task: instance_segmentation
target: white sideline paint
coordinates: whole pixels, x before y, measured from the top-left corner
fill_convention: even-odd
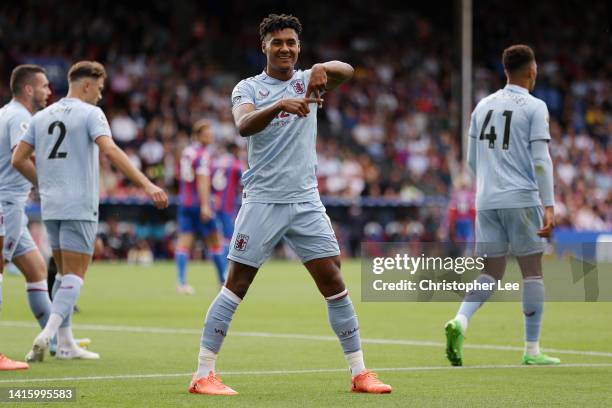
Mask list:
[[[490,369],[541,369],[548,368],[552,369],[571,368],[599,368],[612,367],[612,363],[596,364],[563,364],[555,366],[536,366],[514,365],[482,365],[455,367],[449,366],[398,367],[376,368],[372,368],[373,371],[382,372],[400,372],[423,371],[457,370]],[[79,381],[90,381],[132,379],[142,379],[184,377],[190,379],[193,373],[156,373],[152,374],[136,374],[97,376],[69,377],[26,379],[6,379],[0,380],[0,383],[23,383],[46,382]],[[307,374],[348,372],[347,368],[340,369],[316,369],[294,370],[226,371],[219,372],[222,376],[243,375],[294,375]]]
[[[77,324],[72,327],[80,330],[103,331],[133,333],[178,334],[201,335],[201,329],[160,328],[152,327],[123,326],[105,325]],[[325,341],[331,341],[338,342],[337,337],[333,336],[323,336],[300,334],[257,332],[249,332],[231,331],[231,336],[240,337],[250,337],[273,338],[300,340]],[[395,345],[429,347],[445,347],[445,343],[432,341],[391,339],[361,338],[362,344],[372,344]],[[548,348],[543,348],[543,351],[560,354],[592,356],[608,357],[612,357],[612,352],[580,350],[572,350]],[[494,350],[501,351],[523,351],[525,347],[483,344],[464,344],[464,349]],[[40,327],[36,323],[19,321],[0,321],[0,327],[25,328],[36,328]]]

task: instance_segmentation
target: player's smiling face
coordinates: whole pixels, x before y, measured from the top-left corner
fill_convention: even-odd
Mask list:
[[[298,36],[294,29],[286,28],[267,34],[262,44],[262,52],[267,56],[267,69],[279,72],[288,72],[292,71],[297,61],[300,50],[300,45]]]

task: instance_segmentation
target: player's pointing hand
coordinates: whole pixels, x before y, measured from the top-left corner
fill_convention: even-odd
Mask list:
[[[306,117],[310,112],[309,104],[314,103],[318,104],[322,104],[323,99],[317,98],[292,98],[279,101],[279,105],[280,109],[284,112],[298,115],[300,117]]]

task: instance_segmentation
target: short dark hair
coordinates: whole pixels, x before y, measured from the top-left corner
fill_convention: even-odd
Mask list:
[[[259,29],[260,37],[263,42],[266,35],[273,32],[287,28],[293,29],[299,36],[302,31],[302,26],[298,18],[292,15],[280,14],[281,15],[274,14],[270,14],[265,18],[264,18],[260,24]]]
[[[502,56],[502,61],[505,71],[509,73],[513,73],[516,72],[532,62],[535,61],[535,56],[533,51],[531,47],[521,44],[513,45],[505,49]]]
[[[36,73],[41,73],[46,74],[46,70],[42,67],[38,65],[30,64],[24,64],[18,66],[14,68],[11,74],[10,81],[10,89],[13,96],[21,94],[24,86],[28,84]]]
[[[104,67],[101,63],[94,61],[80,61],[72,65],[68,73],[68,78],[69,82],[74,82],[82,78],[92,78],[97,79],[101,78],[106,78],[106,72]]]

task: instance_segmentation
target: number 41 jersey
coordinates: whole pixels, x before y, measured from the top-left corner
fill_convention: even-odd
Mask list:
[[[41,197],[42,215],[43,220],[81,220],[98,221],[99,187],[99,150],[95,140],[101,136],[111,136],[110,127],[102,110],[98,107],[74,98],[63,98],[35,115],[22,140],[35,148],[39,192]]]
[[[476,143],[476,176],[477,180],[476,197],[476,210],[531,207],[541,205],[530,148],[531,142],[550,139],[548,110],[544,102],[530,95],[527,89],[514,85],[506,85],[504,88],[488,96],[480,101],[472,114],[469,132],[470,138],[469,143]]]

